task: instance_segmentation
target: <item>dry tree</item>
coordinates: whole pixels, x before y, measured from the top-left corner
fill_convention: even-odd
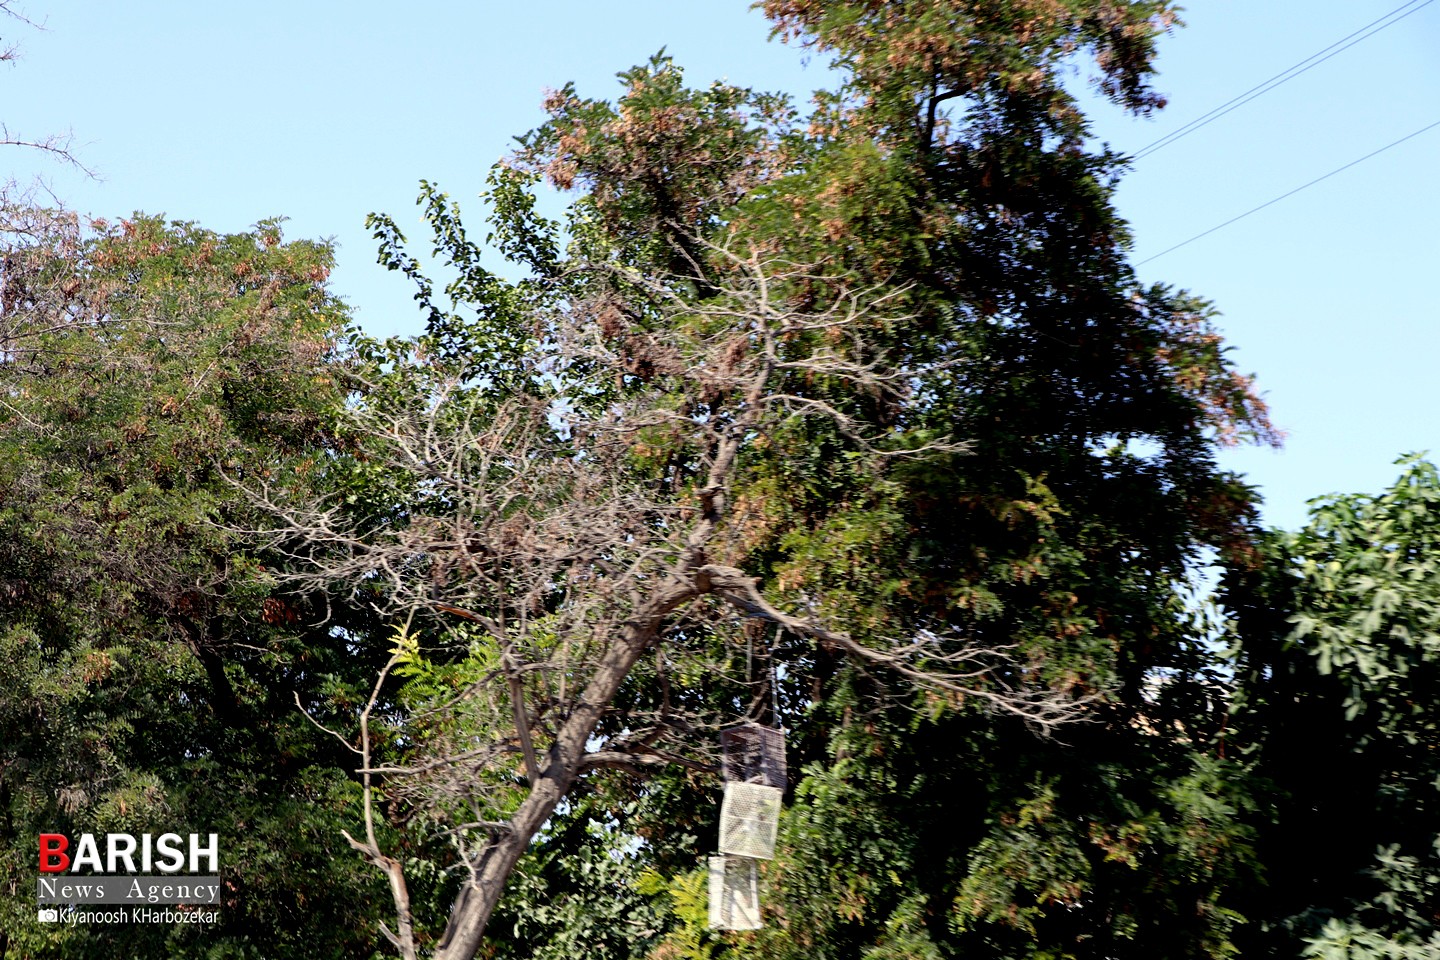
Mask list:
[[[822,418],[860,455],[880,461],[964,451],[963,444],[876,425],[842,398],[861,395],[903,407],[944,364],[908,368],[889,359],[874,335],[899,318],[902,291],[848,285],[814,264],[795,264],[761,250],[709,247],[708,291],[697,298],[692,278],[648,276],[614,263],[575,265],[552,282],[567,293],[535,309],[521,348],[489,373],[458,372],[422,340],[355,375],[344,431],[356,444],[347,461],[365,482],[346,493],[308,501],[277,486],[250,491],[278,520],[270,547],[289,556],[295,585],[375,604],[406,626],[352,729],[331,731],[355,751],[365,785],[365,833],[349,843],[387,874],[399,923],[384,932],[404,957],[416,957],[416,941],[402,862],[382,849],[377,832],[377,788],[446,824],[467,874],[435,956],[472,958],[507,879],[529,843],[581,777],[599,768],[639,769],[675,763],[714,769],[699,732],[725,721],[673,692],[676,676],[717,668],[705,638],[724,621],[766,621],[795,638],[918,686],[975,699],[1045,729],[1079,717],[1085,699],[1028,683],[1011,650],[981,644],[940,626],[878,641],[826,616],[823,598],[775,600],[746,568],[733,500],[748,459],[762,455],[770,437],[796,418]],[[448,636],[463,641],[468,669],[397,709],[392,674],[422,671],[418,623],[449,623]],[[622,698],[622,692],[651,655],[655,696]]]

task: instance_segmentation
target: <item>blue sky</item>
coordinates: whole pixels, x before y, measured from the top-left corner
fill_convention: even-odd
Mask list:
[[[44,172],[57,195],[84,212],[112,217],[139,209],[230,231],[282,214],[291,237],[333,237],[340,247],[333,285],[374,333],[415,332],[418,322],[403,281],[377,267],[362,221],[369,210],[389,211],[403,227],[418,224],[413,205],[417,180],[428,177],[463,202],[481,191],[486,171],[522,132],[539,122],[542,91],[573,80],[586,95],[611,95],[616,73],[666,46],[698,84],[722,77],[743,85],[801,93],[828,82],[821,65],[804,66],[797,51],[767,40],[768,24],[741,1],[488,3],[297,0],[217,4],[153,0],[23,0],[18,9],[46,25],[43,32],[0,20],[0,42],[20,44],[22,60],[0,70],[1,118],[15,135],[73,131],[79,156],[100,175],[93,182],[13,150],[0,168],[22,178]],[[1394,477],[1393,459],[1412,449],[1440,452],[1438,283],[1440,279],[1439,127],[1213,235],[1140,266],[1143,279],[1192,289],[1215,301],[1239,365],[1258,379],[1288,440],[1283,450],[1227,451],[1223,462],[1262,487],[1269,523],[1293,528],[1303,520],[1306,499],[1332,491],[1377,491]],[[1167,148],[1138,161],[1120,189],[1118,204],[1134,228],[1137,262],[1440,118],[1440,2],[1430,2],[1400,22]],[[1136,121],[1101,103],[1093,109],[1096,136],[1132,152],[1392,10],[1403,0],[1208,0],[1185,10],[1187,25],[1163,41],[1158,84],[1171,103],[1157,118]]]

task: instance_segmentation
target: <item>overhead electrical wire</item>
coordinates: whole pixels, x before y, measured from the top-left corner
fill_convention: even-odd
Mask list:
[[[1395,9],[1268,79],[1164,136],[1142,147],[1131,156],[1132,161],[1141,159],[1175,142],[1296,77],[1429,5],[1435,0],[1410,0]]]
[[[1429,124],[1386,145],[1255,207],[1250,209],[1184,241],[1137,262],[1137,266],[1145,264],[1196,241],[1302,191],[1420,135],[1430,130],[1440,126],[1440,119]]]

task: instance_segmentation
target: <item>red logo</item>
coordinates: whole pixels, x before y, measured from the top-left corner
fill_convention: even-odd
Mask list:
[[[39,868],[42,873],[58,873],[66,871],[70,867],[71,859],[65,852],[69,846],[69,841],[66,836],[59,834],[39,834]]]

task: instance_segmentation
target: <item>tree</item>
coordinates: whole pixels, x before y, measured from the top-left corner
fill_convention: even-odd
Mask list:
[[[1393,486],[1380,495],[1337,495],[1313,501],[1310,524],[1296,533],[1275,535],[1265,542],[1266,565],[1257,571],[1232,571],[1223,598],[1234,615],[1239,682],[1236,739],[1251,751],[1257,795],[1267,799],[1258,835],[1271,886],[1249,942],[1254,951],[1322,958],[1432,958],[1440,949],[1440,795],[1440,731],[1431,708],[1440,692],[1440,594],[1435,572],[1440,551],[1440,478],[1433,463],[1411,456],[1399,461],[1403,471]]]
[[[1159,921],[1135,934],[1145,898],[1176,862],[1196,881],[1169,885],[1178,910],[1196,911],[1191,952],[1223,956],[1235,916],[1218,903],[1228,872],[1245,870],[1244,840],[1193,807],[1196,794],[1226,776],[1197,742],[1219,724],[1200,636],[1176,617],[1175,588],[1204,544],[1239,552],[1247,540],[1248,493],[1213,465],[1214,446],[1237,437],[1271,438],[1262,403],[1229,364],[1204,303],[1163,288],[1139,288],[1123,259],[1128,239],[1108,200],[1119,157],[1086,152],[1084,122],[1061,82],[1064,58],[1082,47],[1095,54],[1104,91],[1134,111],[1158,105],[1146,82],[1155,38],[1173,19],[1164,3],[1009,4],[929,2],[897,8],[841,3],[767,4],[780,32],[835,55],[847,82],[803,121],[784,99],[723,86],[691,91],[665,58],[621,75],[626,91],[615,105],[562,89],[546,100],[551,117],[492,178],[490,242],[529,275],[510,283],[485,267],[453,204],[427,184],[421,203],[454,278],[439,295],[388,218],[375,219],[384,263],[413,277],[430,332],[415,344],[368,344],[349,429],[362,453],[326,466],[335,495],[316,506],[264,492],[291,527],[286,549],[316,570],[309,584],[400,612],[391,658],[351,731],[372,793],[366,824],[419,815],[446,826],[459,849],[461,887],[435,955],[470,957],[521,854],[578,786],[606,770],[707,769],[703,730],[777,699],[798,728],[802,757],[834,764],[811,772],[802,801],[903,736],[905,710],[918,704],[975,756],[1000,744],[1031,760],[999,771],[954,852],[979,858],[973,871],[866,917],[847,948],[964,888],[975,942],[1027,941],[1034,956],[1079,927],[1098,954],[1128,940],[1149,951],[1168,932]],[[1011,817],[1071,862],[1131,877],[1118,911],[1081,875],[1050,885],[1054,859],[1009,860],[983,826]],[[393,940],[405,956],[422,950],[399,860],[368,835],[352,843],[390,877],[400,919]],[[1097,723],[1071,735],[1106,758],[1096,773],[1070,747],[1032,737],[1084,706]],[[535,214],[536,178],[582,192],[563,227]],[[762,623],[775,679],[734,669],[757,632]],[[1139,756],[1166,778],[1153,788],[1125,770]],[[1124,873],[1125,858],[1144,848],[1148,868]],[[1095,814],[1098,832],[1076,833],[1072,824]],[[1149,696],[1160,673],[1183,678]],[[878,811],[888,785],[859,804]],[[948,779],[911,782],[942,792]]]
[[[727,504],[750,448],[807,417],[821,417],[854,440],[854,457],[878,462],[952,452],[953,446],[901,427],[867,438],[854,417],[824,400],[785,389],[784,381],[826,377],[878,395],[922,389],[931,371],[891,367],[865,359],[864,327],[882,324],[883,293],[837,288],[830,302],[796,310],[788,304],[814,268],[708,250],[724,269],[703,271],[708,296],[698,301],[675,290],[696,278],[646,275],[613,263],[570,263],[570,296],[555,309],[527,304],[528,337],[511,327],[483,341],[492,357],[465,356],[458,372],[441,345],[422,344],[425,353],[382,351],[360,387],[348,428],[364,445],[352,468],[392,494],[382,517],[350,510],[338,499],[308,512],[282,506],[297,559],[319,563],[313,586],[350,583],[394,609],[451,614],[476,626],[448,631],[449,650],[438,665],[408,629],[397,634],[389,667],[408,677],[408,707],[424,718],[394,734],[421,746],[406,763],[377,763],[370,721],[381,700],[385,672],[361,718],[359,750],[366,776],[385,775],[387,792],[449,821],[473,882],[463,888],[437,955],[472,956],[502,886],[526,847],[583,775],[596,769],[676,762],[714,769],[671,750],[717,719],[685,702],[686,678],[714,660],[725,631],[712,625],[717,616],[758,618],[828,650],[884,665],[939,691],[969,694],[1046,727],[1075,714],[1076,699],[1014,678],[1007,650],[979,646],[938,626],[882,644],[776,608],[731,560],[738,531]],[[415,949],[401,867],[368,836],[353,844],[389,873],[400,913],[396,944],[409,956]],[[608,343],[596,333],[628,316],[646,324],[646,331]],[[653,672],[663,691],[677,676],[675,701],[626,688]],[[431,215],[443,223],[450,214],[439,200]]]
[[[379,667],[343,648],[317,610],[267,584],[262,567],[274,562],[226,531],[254,514],[224,474],[271,471],[324,456],[329,407],[339,400],[329,368],[343,312],[323,287],[332,256],[324,245],[283,241],[276,221],[230,236],[147,217],[84,226],[70,213],[7,207],[0,271],[0,666],[0,884],[0,954],[71,956],[335,957],[368,951],[371,878],[356,865],[332,863],[337,834],[360,792],[333,749],[294,709],[295,697],[337,696]],[[227,894],[216,926],[139,924],[114,929],[42,925],[20,891],[34,888],[36,834],[52,832],[218,832]],[[327,895],[314,894],[321,875]]]

